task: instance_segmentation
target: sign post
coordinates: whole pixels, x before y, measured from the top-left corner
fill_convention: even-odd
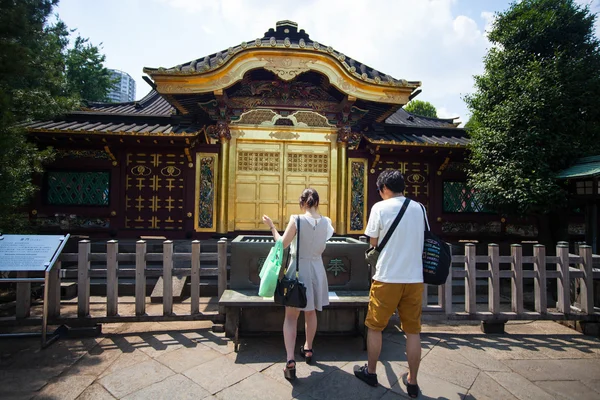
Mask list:
[[[50,287],[50,274],[56,262],[70,235],[4,235],[0,234],[0,272],[17,272],[17,278],[0,278],[0,282],[28,283],[39,282],[44,282],[44,294],[41,339],[42,348],[46,347],[57,339],[59,335],[55,334],[47,341],[47,331]],[[19,277],[29,272],[44,272],[44,278]],[[12,334],[3,336],[20,337],[31,336],[31,334]]]

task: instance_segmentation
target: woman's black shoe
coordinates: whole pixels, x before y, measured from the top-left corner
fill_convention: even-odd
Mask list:
[[[300,354],[305,360],[307,364],[311,364],[312,363],[313,351],[312,349],[305,349],[303,345],[300,348]],[[308,357],[306,354],[306,353],[311,353]]]
[[[284,377],[288,380],[295,380],[296,378],[296,364],[294,360],[289,360],[286,364],[286,366],[284,370]]]

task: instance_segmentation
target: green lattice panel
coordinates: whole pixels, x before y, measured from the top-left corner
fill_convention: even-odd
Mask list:
[[[53,205],[83,205],[108,206],[109,202],[109,172],[48,172],[47,175],[47,203]]]
[[[443,187],[444,212],[456,213],[457,212],[486,212],[484,205],[480,198],[479,194],[472,189],[469,188],[465,182],[444,182]]]

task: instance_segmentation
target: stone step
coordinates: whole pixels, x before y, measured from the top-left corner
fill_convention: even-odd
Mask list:
[[[173,276],[172,279],[172,285],[173,303],[180,303],[182,300],[182,294],[186,283],[187,277]],[[164,281],[162,276],[160,276],[157,281],[152,292],[151,297],[151,303],[163,303],[163,297]]]

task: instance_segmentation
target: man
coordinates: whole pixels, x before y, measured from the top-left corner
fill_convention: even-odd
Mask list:
[[[419,392],[417,377],[421,354],[420,338],[423,284],[422,257],[425,223],[423,210],[418,202],[410,201],[402,218],[387,243],[381,251],[376,266],[370,292],[370,300],[365,324],[368,328],[367,346],[368,356],[368,364],[355,370],[355,376],[372,386],[378,386],[376,368],[382,345],[382,332],[394,312],[398,309],[402,329],[406,335],[406,348],[409,370],[402,378],[410,397],[417,397]],[[403,194],[405,187],[404,178],[400,171],[389,169],[381,173],[376,182],[379,193],[383,200],[375,204],[372,208],[365,233],[370,239],[371,246],[375,247],[383,240],[401,209],[406,199]]]

